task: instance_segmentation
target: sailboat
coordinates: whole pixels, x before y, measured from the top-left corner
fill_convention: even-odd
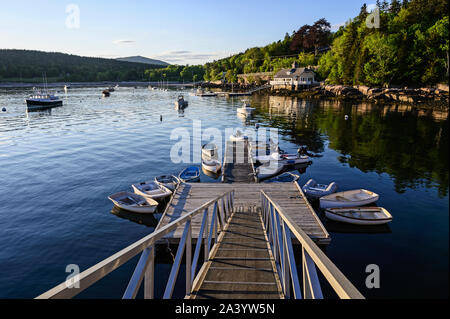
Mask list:
[[[33,94],[28,98],[26,100],[27,106],[27,110],[30,111],[46,109],[56,107],[63,106],[63,101],[59,97],[49,93],[47,79],[45,73],[43,75],[43,88],[42,92],[35,89]]]

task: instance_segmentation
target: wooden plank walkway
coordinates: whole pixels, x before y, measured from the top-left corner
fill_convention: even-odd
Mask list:
[[[181,184],[174,195],[159,222],[158,228],[162,227],[182,216],[194,210],[203,204],[230,190],[235,189],[234,208],[235,211],[250,211],[256,212],[261,209],[261,198],[260,191],[264,190],[284,211],[290,217],[317,243],[327,243],[331,240],[329,234],[295,182],[290,182],[286,183],[236,183],[232,184],[222,183],[203,183]],[[193,241],[195,244],[201,225],[201,214],[192,219],[192,227]],[[182,235],[184,225],[180,227],[166,236],[170,243],[177,244]]]
[[[230,221],[218,242],[218,247],[206,264],[205,269],[191,295],[191,299],[278,299],[283,298],[280,280],[277,273],[274,259],[269,247],[267,235],[264,230],[260,211],[256,212],[239,210],[233,213]]]
[[[249,150],[249,146],[247,141],[241,141],[237,142],[227,141],[225,147],[225,151],[224,162],[222,172],[222,182],[227,183],[252,183],[256,182],[255,171],[253,164],[252,155]]]

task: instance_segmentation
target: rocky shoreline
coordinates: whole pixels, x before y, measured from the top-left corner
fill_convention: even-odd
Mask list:
[[[366,86],[325,85],[320,85],[307,90],[298,91],[284,90],[272,90],[270,94],[284,96],[291,96],[305,98],[325,98],[338,99],[352,101],[369,101],[375,103],[397,103],[415,105],[422,107],[430,107],[445,110],[449,110],[449,92],[441,89],[435,88],[374,88]]]

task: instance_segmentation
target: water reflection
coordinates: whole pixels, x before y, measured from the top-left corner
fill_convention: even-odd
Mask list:
[[[114,207],[111,212],[111,214],[124,219],[128,219],[130,221],[138,224],[142,224],[148,227],[156,227],[158,223],[158,219],[152,214],[140,214],[131,212],[121,209],[117,207]]]
[[[325,143],[328,143],[327,147],[340,153],[339,161],[351,167],[355,167],[364,172],[388,173],[393,179],[397,193],[403,193],[407,188],[436,187],[440,197],[448,195],[449,180],[448,167],[448,113],[434,110],[425,111],[409,106],[398,105],[382,106],[366,103],[352,103],[337,101],[306,101],[294,98],[272,96],[268,98],[260,96],[255,98],[261,109],[259,113],[269,125],[280,129],[280,134],[290,141],[298,145],[306,145],[310,151],[321,154],[325,151]],[[345,120],[345,115],[349,115],[349,119]]]

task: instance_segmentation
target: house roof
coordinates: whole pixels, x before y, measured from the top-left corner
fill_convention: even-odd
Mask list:
[[[301,75],[309,73],[310,74],[315,75],[314,71],[308,68],[291,68],[289,69],[283,69],[279,71],[275,74],[274,78],[296,78],[301,76]]]

